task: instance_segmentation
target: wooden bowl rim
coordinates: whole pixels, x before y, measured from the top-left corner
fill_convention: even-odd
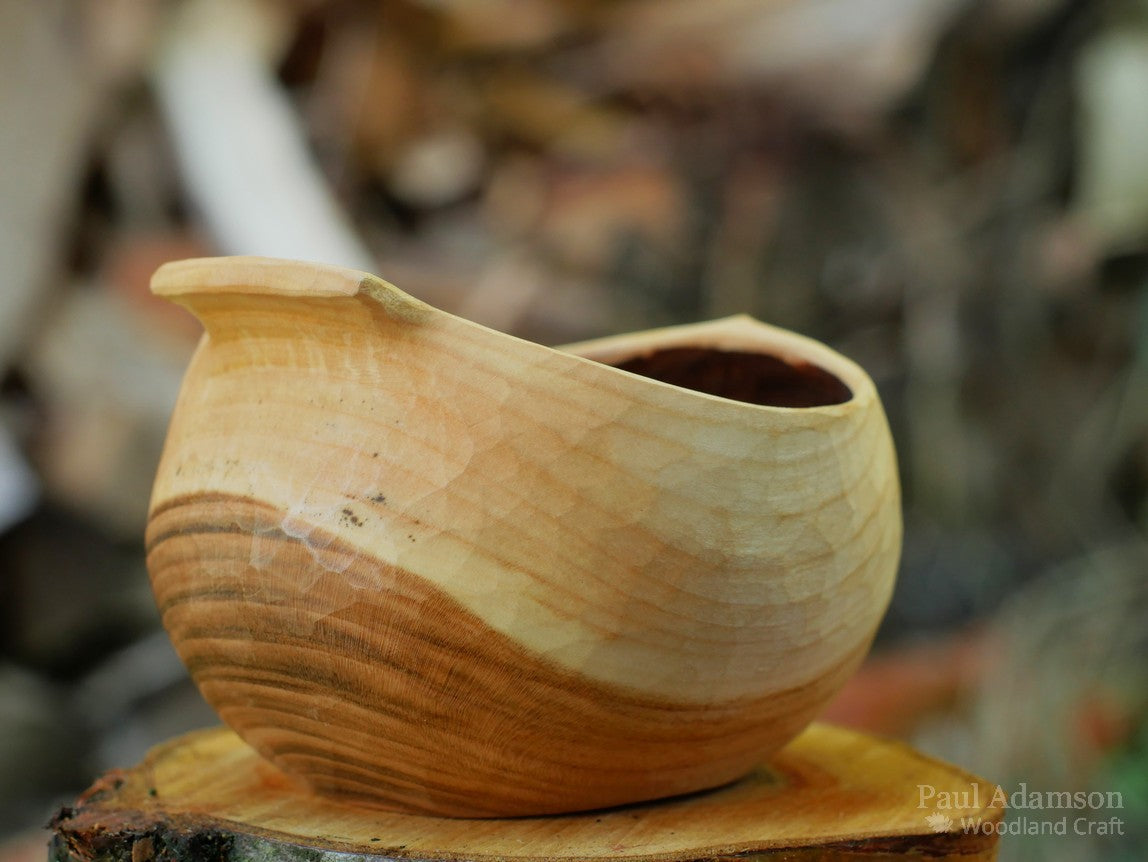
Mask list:
[[[186,259],[165,263],[152,275],[151,292],[184,305],[190,297],[239,294],[291,298],[357,298],[378,304],[388,316],[406,324],[421,325],[448,321],[470,328],[488,338],[509,340],[571,361],[593,365],[607,375],[620,375],[648,387],[662,387],[683,396],[706,399],[756,412],[838,415],[871,405],[876,399],[876,389],[870,377],[859,365],[821,342],[741,314],[704,322],[670,326],[601,338],[550,348],[467,320],[418,300],[382,278],[366,272],[321,263],[254,256],[229,256]],[[791,364],[809,363],[833,375],[849,388],[851,397],[838,403],[791,407],[740,401],[676,385],[614,367],[617,362],[660,350],[684,346],[768,354]]]

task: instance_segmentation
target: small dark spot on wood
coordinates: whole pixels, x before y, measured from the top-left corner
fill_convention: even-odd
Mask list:
[[[382,504],[386,502],[386,499],[384,494],[380,492],[368,498],[372,502]]]
[[[341,519],[344,523],[348,523],[356,527],[362,526],[363,522],[362,519],[357,516],[352,509],[346,507],[341,510],[342,517]]]
[[[377,452],[372,453],[372,458],[376,458],[379,456],[379,452],[375,451]]]
[[[370,837],[370,842],[374,843],[375,842],[379,842],[381,839],[377,837],[372,837],[371,839]]]
[[[158,796],[158,790],[154,787],[148,788],[148,795],[152,797]]]

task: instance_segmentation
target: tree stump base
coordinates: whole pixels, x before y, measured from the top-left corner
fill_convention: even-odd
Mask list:
[[[993,786],[952,766],[925,757],[908,746],[823,724],[812,726],[764,767],[739,782],[708,792],[621,808],[561,816],[490,820],[449,819],[398,814],[350,806],[312,794],[266,762],[229,730],[221,728],[192,733],[155,748],[139,767],[102,776],[71,808],[62,809],[52,822],[51,862],[377,862],[384,859],[532,862],[562,860],[640,860],[644,862],[690,862],[733,859],[838,860],[884,860],[910,857],[934,860],[990,860],[996,857],[997,836],[992,829],[966,829],[964,823],[997,824],[1004,811],[991,805]],[[931,799],[961,802],[966,807],[921,807],[922,787],[930,787]]]

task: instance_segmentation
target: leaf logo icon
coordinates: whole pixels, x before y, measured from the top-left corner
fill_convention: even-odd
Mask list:
[[[940,833],[950,831],[953,825],[952,819],[948,816],[938,811],[926,816],[926,821],[935,833]]]

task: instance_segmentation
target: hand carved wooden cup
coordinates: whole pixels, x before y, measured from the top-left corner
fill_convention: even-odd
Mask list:
[[[859,663],[887,604],[900,548],[899,492],[890,434],[872,382],[856,365],[820,344],[743,317],[613,338],[558,351],[500,334],[426,306],[371,275],[329,267],[256,258],[183,261],[159,269],[153,290],[193,310],[208,330],[186,375],[155,484],[148,529],[148,564],[164,624],[203,694],[225,721],[264,756],[320,793],[389,809],[457,816],[521,815],[580,810],[695,791],[735,780],[802,729]]]

